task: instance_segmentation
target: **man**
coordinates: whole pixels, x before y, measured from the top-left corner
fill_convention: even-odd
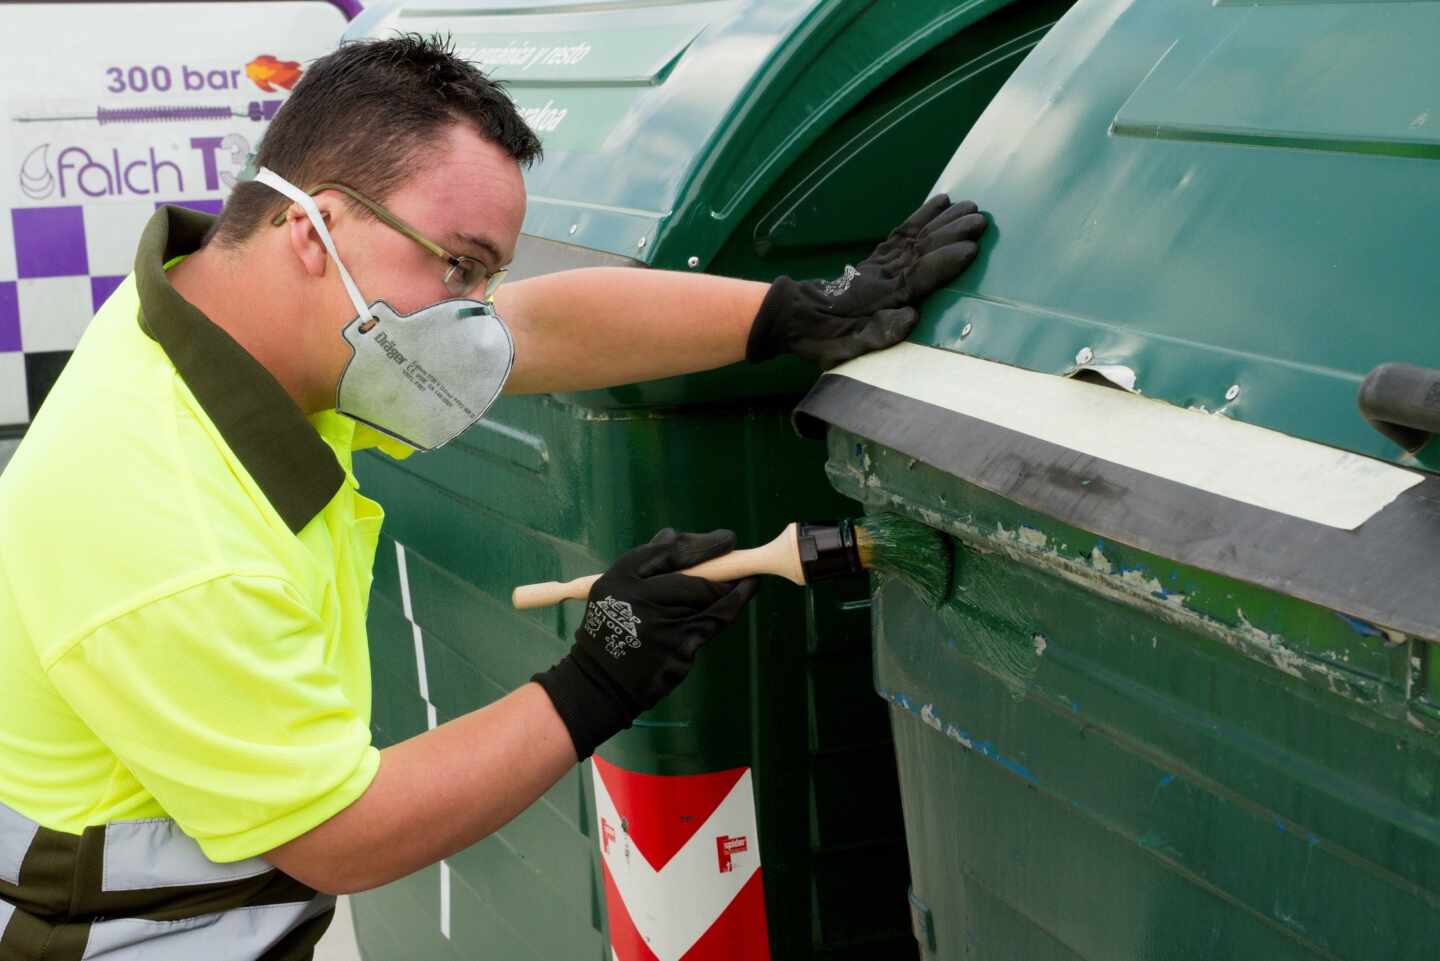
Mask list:
[[[668,376],[792,352],[826,365],[902,340],[915,321],[915,303],[973,261],[985,222],[972,205],[935,198],[841,282],[764,284],[646,270],[582,270],[495,287],[514,252],[526,205],[521,170],[541,149],[504,94],[438,42],[408,37],[345,46],[314,64],[274,121],[256,157],[257,178],[238,187],[219,220],[162,208],[141,237],[135,272],[98,314],[1,481],[0,487],[0,961],[108,958],[305,959],[329,922],[334,894],[378,886],[454,853],[499,827],[684,678],[701,646],[738,616],[755,583],[714,584],[674,572],[732,548],[731,532],[661,535],[622,557],[597,585],[570,654],[529,684],[485,708],[380,752],[370,744],[365,608],[382,510],[356,490],[351,453],[374,446],[397,458],[442,444],[476,421],[497,392],[571,391]]]

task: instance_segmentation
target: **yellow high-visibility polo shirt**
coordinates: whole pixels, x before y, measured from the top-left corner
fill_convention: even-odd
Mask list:
[[[133,274],[99,311],[0,481],[0,802],[49,828],[73,833],[118,819],[171,817],[217,862],[235,861],[266,852],[320,824],[364,794],[379,765],[369,732],[371,690],[364,616],[383,511],[360,493],[350,465],[352,450],[375,445],[399,457],[409,450],[332,411],[306,417],[263,367],[169,285],[164,266],[199,247],[211,218],[163,207],[145,229]]]

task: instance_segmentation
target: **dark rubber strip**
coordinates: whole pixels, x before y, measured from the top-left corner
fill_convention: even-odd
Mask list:
[[[950,473],[960,479],[1063,522],[1165,558],[1267,588],[1411,635],[1440,640],[1440,478],[1432,476],[1405,492],[1354,531],[1341,530],[1255,506],[1109,462],[840,375],[825,375],[795,410],[796,429],[808,437],[824,436],[825,425],[833,425]]]

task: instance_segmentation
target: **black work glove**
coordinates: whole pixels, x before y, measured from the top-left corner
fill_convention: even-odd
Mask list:
[[[728,584],[673,573],[733,550],[735,533],[723,529],[704,534],[678,533],[667,527],[649,543],[623,554],[591,589],[582,623],[570,653],[547,671],[532,678],[547,692],[568,730],[580,760],[590,756],[596,748],[673,690],[688,675],[700,647],[735,620],[760,583],[753,577]]]
[[[948,195],[940,194],[927,201],[856,267],[847,266],[839,279],[828,281],[798,281],[782,276],[774,282],[754,320],[747,344],[747,360],[758,363],[788,352],[817,362],[826,370],[861,354],[894,345],[908,336],[918,319],[916,305],[969,266],[978,254],[978,240],[987,227],[987,219],[970,200],[951,204]]]

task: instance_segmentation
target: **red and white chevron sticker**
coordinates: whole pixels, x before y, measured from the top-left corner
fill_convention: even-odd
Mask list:
[[[612,950],[617,961],[766,961],[770,958],[751,773],[749,767],[692,776],[660,776],[629,772],[597,757],[593,759],[596,810]]]

